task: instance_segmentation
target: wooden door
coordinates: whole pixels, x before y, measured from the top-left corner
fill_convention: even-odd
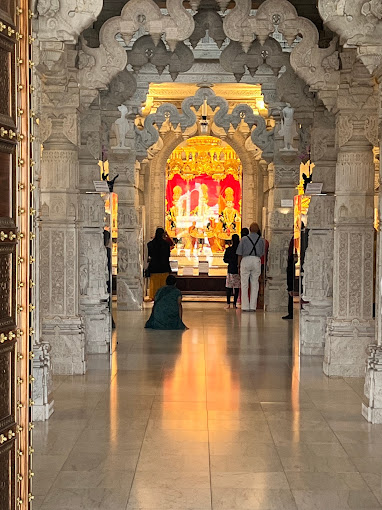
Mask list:
[[[30,49],[28,3],[24,0],[17,2],[13,0],[0,0],[0,510],[26,509],[33,498],[29,482],[30,446],[29,414],[31,402],[29,372],[30,357],[29,298],[31,282],[29,261],[30,245],[30,175],[29,80],[30,68],[29,61]]]

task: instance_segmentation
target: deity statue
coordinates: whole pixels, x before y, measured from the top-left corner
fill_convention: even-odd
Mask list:
[[[234,207],[234,192],[232,188],[228,187],[225,191],[225,202],[226,206],[221,212],[219,218],[223,228],[223,232],[227,234],[229,239],[232,234],[240,231],[240,215],[238,211]]]
[[[221,232],[222,226],[220,222],[217,223],[212,216],[207,223],[206,232],[206,236],[208,240],[212,253],[222,252],[224,249],[218,236],[219,232]]]
[[[195,220],[190,227],[185,231],[181,234],[184,239],[185,245],[185,249],[190,249],[190,253],[193,254],[195,248],[197,249],[200,236],[200,234],[196,225],[196,224]]]
[[[284,148],[281,150],[293,150],[293,138],[298,135],[295,124],[295,121],[293,117],[294,113],[294,110],[288,102],[281,112],[281,127],[279,133],[284,139]]]
[[[208,192],[208,186],[205,184],[201,184],[199,188],[196,187],[194,188],[199,190],[199,201],[198,205],[191,213],[192,215],[197,216],[201,219],[203,223],[209,218],[210,214],[210,208],[208,204],[209,199]]]
[[[127,106],[123,104],[117,107],[121,114],[121,117],[115,121],[114,126],[114,131],[116,136],[117,142],[115,147],[113,147],[114,149],[118,148],[129,149],[125,144],[125,140],[127,133],[129,129],[129,121],[126,117],[128,110]]]
[[[174,233],[176,229],[177,223],[177,218],[181,213],[180,209],[179,200],[183,192],[181,187],[177,185],[173,189],[173,203],[172,207],[168,211],[166,217],[166,231],[170,231]]]

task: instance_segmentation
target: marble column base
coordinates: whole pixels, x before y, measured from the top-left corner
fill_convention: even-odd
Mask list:
[[[367,421],[374,424],[382,424],[382,346],[378,345],[369,345],[369,354],[366,365],[366,373],[364,389],[364,400],[362,406],[362,414]]]
[[[310,303],[304,305],[304,309],[300,312],[300,351],[302,355],[318,355],[322,356],[324,353],[326,326],[327,328],[327,318],[331,313],[331,306],[317,306]]]
[[[111,331],[111,317],[107,303],[89,303],[81,303],[80,307],[84,323],[85,333],[85,337],[86,353],[93,354],[103,354],[108,353],[110,349]]]
[[[35,404],[33,407],[32,414],[32,421],[44,421],[48,420],[53,413],[54,411],[54,400],[50,400],[52,401],[46,403],[46,404],[39,405]]]
[[[323,370],[327,376],[356,377],[363,377],[365,374],[365,362],[367,357],[368,347],[374,340],[374,322],[372,319],[368,320],[363,320],[353,319],[353,320],[329,318],[327,322],[327,329],[325,343]]]
[[[84,328],[82,321],[79,317],[67,318],[43,319],[42,328],[42,338],[51,344],[51,352],[52,372],[56,375],[82,375],[86,373],[85,342]]]
[[[45,421],[50,417],[54,410],[54,401],[52,397],[52,388],[53,390],[52,377],[51,346],[47,341],[38,340],[38,335],[34,340],[33,351],[34,355],[32,367],[32,374],[34,379],[32,387],[32,398],[35,403],[32,409],[32,416],[34,421]]]
[[[117,279],[117,309],[120,310],[137,311],[142,310],[143,298],[143,274],[142,276],[142,280],[134,279],[130,279],[122,275],[118,274]]]
[[[280,312],[280,314],[285,314],[288,310],[288,293],[286,289],[286,277],[279,278],[277,277],[273,277],[267,280],[267,284],[265,288],[265,306],[267,311],[272,312]]]

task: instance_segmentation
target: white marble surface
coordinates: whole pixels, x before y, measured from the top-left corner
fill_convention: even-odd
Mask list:
[[[118,344],[110,366],[109,357],[104,355],[90,356],[88,373],[82,376],[54,376],[55,413],[48,422],[36,424],[34,435],[35,472],[33,492],[36,496],[34,510],[214,510],[373,510],[382,508],[381,478],[382,426],[369,424],[361,417],[362,379],[326,378],[322,373],[322,358],[317,356],[298,358],[294,334],[299,325],[282,321],[277,313],[242,314],[239,310],[224,310],[222,303],[186,303],[184,307],[185,323],[191,328],[184,333],[147,331],[142,328],[150,308],[140,312],[116,312]]]

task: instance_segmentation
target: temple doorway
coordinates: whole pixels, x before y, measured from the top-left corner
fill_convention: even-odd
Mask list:
[[[210,136],[196,136],[185,141],[174,149],[166,163],[166,184],[165,207],[166,229],[174,243],[170,260],[172,269],[178,276],[178,286],[186,294],[207,294],[211,296],[224,295],[227,266],[223,260],[225,248],[230,245],[233,233],[240,234],[241,229],[242,193],[242,163],[234,149],[221,139]]]

